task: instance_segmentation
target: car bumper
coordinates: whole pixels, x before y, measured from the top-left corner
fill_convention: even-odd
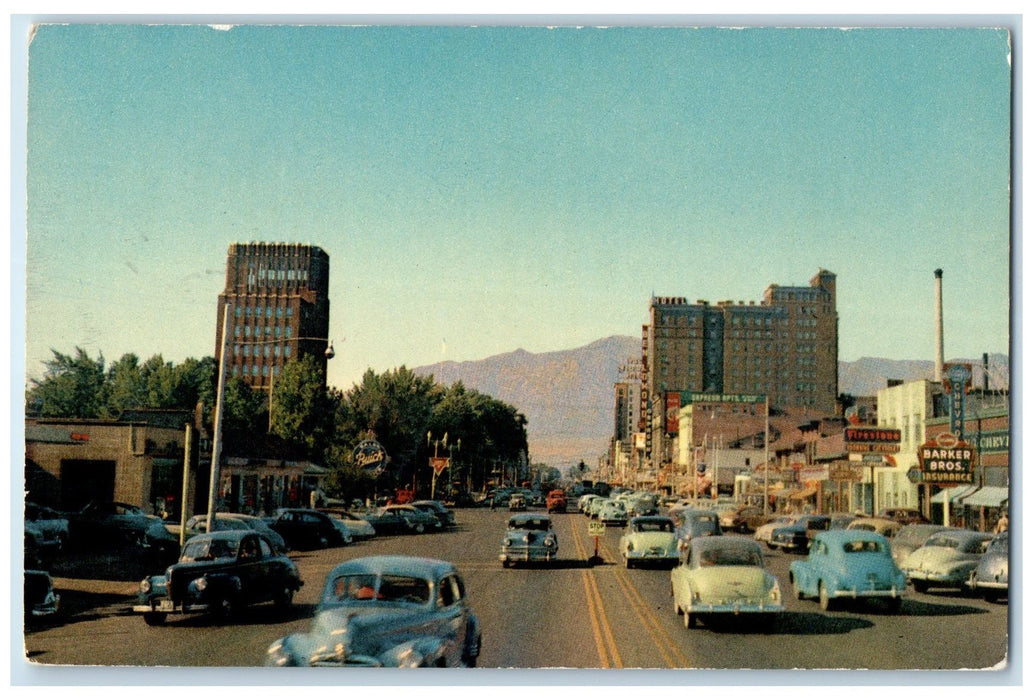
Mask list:
[[[732,615],[775,614],[784,612],[785,606],[781,604],[771,603],[762,604],[754,602],[732,602],[711,604],[699,603],[688,606],[687,611],[692,614],[728,614]]]
[[[503,562],[512,561],[550,561],[555,558],[556,553],[556,549],[544,547],[514,547],[503,549],[499,556],[499,560]]]
[[[190,601],[177,603],[168,598],[158,598],[145,603],[136,604],[132,608],[133,612],[142,613],[189,614],[194,613],[201,613],[209,611],[211,606],[207,602],[197,601]]]
[[[946,574],[917,570],[905,570],[904,573],[909,581],[918,581],[933,584],[939,584],[945,586],[959,587],[963,586],[967,583],[969,574],[966,572],[959,576],[958,574]]]
[[[904,588],[898,588],[894,587],[886,588],[856,587],[858,588],[842,588],[830,591],[828,596],[832,598],[855,599],[868,598],[903,598],[905,594]]]

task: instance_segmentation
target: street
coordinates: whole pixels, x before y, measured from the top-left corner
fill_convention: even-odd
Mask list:
[[[508,513],[477,509],[457,510],[458,527],[446,532],[376,538],[346,547],[292,554],[306,582],[287,615],[266,604],[251,609],[233,624],[217,624],[202,616],[171,618],[164,627],[149,627],[130,610],[137,581],[127,579],[95,582],[57,577],[55,584],[63,599],[64,617],[29,630],[25,639],[28,660],[40,665],[261,667],[268,644],[287,633],[307,629],[326,573],[340,560],[381,553],[417,554],[454,561],[465,578],[468,594],[483,629],[483,647],[478,666],[487,669],[818,669],[941,670],[1002,668],[1008,653],[1008,603],[991,603],[956,592],[909,593],[898,616],[879,606],[846,606],[834,612],[823,613],[815,601],[794,599],[788,580],[788,563],[800,556],[765,550],[766,565],[779,578],[787,610],[772,630],[705,627],[686,630],[673,611],[669,573],[665,568],[626,570],[616,549],[621,527],[609,527],[597,544],[602,563],[588,564],[596,548],[584,515],[574,512],[552,516],[560,543],[558,559],[548,564],[504,568],[496,558]],[[256,669],[254,679],[276,684],[279,669]]]

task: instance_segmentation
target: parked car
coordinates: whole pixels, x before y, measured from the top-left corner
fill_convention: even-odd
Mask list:
[[[877,516],[879,517],[894,520],[904,525],[920,523],[930,523],[930,520],[923,515],[917,508],[897,507],[881,509]]]
[[[255,516],[233,513],[216,513],[216,530],[220,531],[239,530],[251,530],[257,532],[266,538],[277,553],[286,554],[288,550],[286,543],[282,536],[270,527],[264,519]],[[204,534],[208,532],[208,514],[199,514],[190,517],[183,528],[186,540],[198,534]],[[175,524],[170,524],[166,526],[173,535],[178,537],[180,526]]]
[[[32,526],[35,540],[34,544],[43,552],[57,552],[63,550],[68,543],[69,535],[69,522],[66,516],[51,508],[31,502],[25,502],[24,521],[27,527]]]
[[[561,513],[565,513],[567,508],[567,501],[566,494],[561,489],[556,489],[549,492],[546,498],[546,509],[548,513],[558,512]]]
[[[344,667],[475,667],[481,648],[480,622],[470,606],[464,582],[453,564],[438,560],[406,556],[375,556],[355,559],[337,565],[328,575],[309,631],[290,634],[273,642],[266,652],[266,665],[277,667],[304,666]]]
[[[376,535],[407,533],[414,532],[417,528],[418,524],[412,520],[412,515],[410,511],[394,507],[384,507],[376,510],[361,514],[360,517],[368,522],[374,528]],[[419,525],[421,529],[425,529],[427,525]]]
[[[905,558],[924,544],[932,535],[949,528],[945,526],[926,523],[917,523],[903,526],[894,537],[891,546],[893,556],[898,566],[902,565]]]
[[[372,538],[376,532],[374,527],[369,521],[350,511],[339,508],[322,508],[321,511],[342,522],[347,528],[353,541]]]
[[[152,558],[165,563],[174,562],[180,552],[180,544],[178,536],[170,531],[163,521],[159,519],[150,523],[144,533],[140,544]]]
[[[690,541],[697,538],[723,535],[719,522],[719,516],[715,511],[690,508],[682,510],[673,511],[672,518],[676,524],[676,534],[679,544],[683,548]]]
[[[829,515],[830,521],[828,529],[833,530],[846,529],[854,520],[858,519],[858,515],[847,513],[831,513]]]
[[[578,501],[577,505],[579,512],[587,515],[590,503],[595,500],[602,498],[595,493],[589,493],[581,496]]]
[[[550,516],[539,513],[525,513],[513,515],[509,519],[506,532],[503,538],[501,551],[499,558],[505,568],[514,563],[524,562],[553,561],[558,551],[558,536],[553,530]]]
[[[764,544],[772,549],[776,548],[771,544],[771,536],[776,529],[790,525],[796,521],[798,516],[789,514],[771,515],[768,520],[762,524],[757,526],[754,532],[754,540]]]
[[[968,582],[971,573],[977,566],[992,536],[991,534],[962,529],[953,528],[936,533],[928,538],[923,545],[907,556],[901,564],[901,568],[914,588],[916,592],[924,592],[930,588],[954,588],[964,590]]]
[[[647,563],[654,563],[672,565],[677,562],[679,554],[678,544],[673,519],[664,516],[652,515],[631,518],[625,532],[620,539],[618,547],[624,560],[625,567],[629,568]]]
[[[685,628],[692,628],[696,623],[717,616],[730,618],[749,617],[757,619],[763,616],[771,623],[784,609],[780,588],[776,577],[764,569],[763,558],[759,544],[751,540],[738,537],[705,537],[691,540],[685,549],[678,565],[671,570],[671,583],[675,615],[682,615]]]
[[[768,544],[769,548],[779,548],[785,551],[803,552],[807,550],[811,539],[815,533],[829,529],[831,522],[830,516],[820,515],[805,515],[800,517],[791,525],[775,529]]]
[[[302,508],[285,508],[278,511],[276,516],[268,521],[269,527],[281,535],[289,549],[314,549],[346,545],[344,534],[329,515],[314,509]]]
[[[1009,534],[1007,529],[993,537],[969,578],[968,585],[971,590],[991,602],[1008,595],[1009,545]]]
[[[410,531],[417,533],[422,533],[429,529],[442,529],[442,524],[436,515],[418,508],[411,504],[396,504],[386,506],[381,513],[388,515],[395,514],[407,523]]]
[[[651,515],[659,515],[659,510],[658,501],[655,495],[647,493],[636,493],[629,497],[626,501],[628,512],[631,517]]]
[[[789,578],[797,598],[813,597],[818,599],[823,610],[829,610],[839,599],[853,600],[878,598],[886,600],[893,611],[899,611],[906,588],[906,578],[893,560],[888,539],[876,533],[863,530],[838,529],[815,533],[806,559],[790,562]]]
[[[409,505],[434,515],[439,522],[442,528],[454,527],[456,524],[456,519],[455,512],[447,507],[439,501],[433,500],[418,500],[410,503]]]
[[[525,511],[527,508],[526,498],[522,492],[516,492],[511,494],[509,498],[508,507],[509,511]]]
[[[859,530],[873,532],[882,535],[888,539],[892,539],[903,527],[899,522],[884,518],[880,518],[858,517],[847,525],[846,530]]]
[[[768,519],[761,507],[746,505],[739,505],[719,512],[719,524],[724,531],[733,531],[746,534],[753,531]]]
[[[26,569],[23,577],[24,593],[23,597],[25,622],[28,626],[43,618],[51,617],[59,613],[60,603],[60,597],[54,589],[52,576],[46,571]]]
[[[242,607],[271,600],[282,609],[290,606],[294,595],[303,585],[297,566],[288,558],[273,551],[267,540],[255,532],[240,530],[236,531],[218,531],[192,537],[183,547],[178,563],[171,565],[164,574],[146,577],[140,584],[137,603],[132,609],[142,614],[147,625],[162,625],[169,614],[209,613],[223,620],[230,620]]]
[[[628,518],[627,510],[623,502],[617,499],[605,499],[600,505],[598,509],[597,517],[599,521],[606,525],[626,525]]]
[[[95,501],[89,503],[80,510],[69,514],[69,533],[73,542],[80,546],[108,546],[116,542],[124,544],[143,544],[145,532],[155,523],[164,523],[158,516],[148,514],[138,506],[115,501],[99,502]]]

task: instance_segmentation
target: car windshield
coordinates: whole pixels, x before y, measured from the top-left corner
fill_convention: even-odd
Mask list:
[[[635,523],[634,527],[635,531],[642,532],[673,532],[674,530],[673,523],[669,521],[643,521]]]
[[[525,520],[519,519],[511,519],[508,525],[509,529],[531,530],[544,531],[549,530],[551,526],[551,522],[547,520],[537,519],[529,519]]]
[[[367,601],[404,602],[408,603],[425,604],[430,600],[431,582],[422,578],[402,575],[384,574],[379,576],[375,574],[364,573],[360,574],[348,574],[336,577],[323,602],[344,602]]]
[[[181,561],[196,561],[229,558],[234,558],[236,554],[236,543],[224,540],[212,540],[203,539],[188,541],[183,550]]]
[[[701,567],[716,566],[762,566],[762,561],[758,552],[750,549],[732,548],[711,548],[701,551],[699,558],[699,563]]]
[[[924,546],[931,547],[942,547],[954,549],[960,549],[961,543],[955,538],[947,536],[933,536],[927,540]]]
[[[872,540],[857,540],[844,543],[843,548],[844,552],[849,553],[876,552],[884,552],[885,548],[884,544],[880,542]]]

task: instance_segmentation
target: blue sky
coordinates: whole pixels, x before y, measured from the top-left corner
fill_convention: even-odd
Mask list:
[[[329,252],[331,263],[331,332],[338,354],[329,367],[329,383],[347,390],[366,371],[487,357],[519,348],[538,353],[577,347],[610,335],[639,335],[652,294],[712,300],[759,301],[768,284],[805,285],[820,267],[837,273],[841,358],[934,359],[934,268],[944,269],[945,353],[948,359],[1009,350],[1010,45],[1004,29],[817,29],[235,26],[51,25],[38,28],[29,48],[25,373],[39,377],[52,349],[70,353],[77,345],[112,362],[127,352],[175,361],[212,354],[228,244],[255,240],[312,243]]]

